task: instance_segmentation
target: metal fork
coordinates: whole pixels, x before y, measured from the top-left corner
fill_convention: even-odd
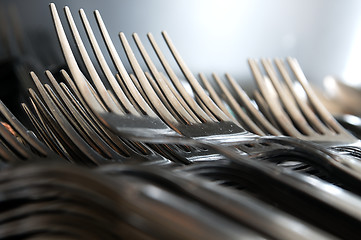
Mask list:
[[[308,112],[309,120],[303,118],[301,111],[299,111],[291,93],[285,91],[282,96],[283,104],[288,106],[288,110],[293,112],[292,121],[288,116],[288,112],[284,111],[283,107],[276,96],[276,90],[272,91],[272,85],[266,79],[275,78],[268,69],[269,76],[263,77],[254,60],[250,60],[250,65],[253,70],[254,74],[258,79],[260,85],[268,98],[262,96],[264,95],[256,91],[254,95],[256,99],[257,104],[253,102],[247,94],[235,80],[228,74],[225,75],[231,87],[234,91],[232,93],[222,80],[215,74],[212,74],[223,95],[219,95],[205,77],[202,77],[203,83],[218,106],[234,116],[234,121],[237,121],[252,132],[255,132],[254,128],[245,121],[244,117],[251,118],[256,126],[263,131],[262,134],[279,136],[284,135],[299,136],[301,131],[308,131],[312,128],[309,125],[303,126],[314,118],[318,120],[315,124],[325,128],[323,124],[301,98],[297,99]],[[309,158],[311,166],[317,166],[322,169],[338,168],[333,165],[340,163],[346,167],[351,169],[355,178],[359,178],[360,174],[360,163],[354,159],[343,155],[336,159],[332,157],[326,160],[316,161],[311,157]],[[346,132],[341,136],[333,132],[325,136],[314,132],[313,135],[322,137],[325,139],[339,136],[343,138],[356,139]],[[307,140],[312,140],[310,136],[305,135],[300,139]],[[324,146],[317,144],[316,149],[326,149]],[[277,82],[275,82],[280,89],[286,87]],[[262,62],[267,65],[266,59]],[[339,128],[338,123],[334,124]],[[296,132],[298,135],[291,135]],[[224,102],[228,104],[228,109]],[[340,153],[340,148],[336,148]],[[294,84],[288,84],[293,87]],[[293,124],[299,124],[294,127]],[[318,140],[314,143],[320,143]],[[343,149],[343,153],[347,150]],[[355,152],[351,153],[356,155]]]
[[[228,74],[225,75],[232,89],[234,89],[234,93],[232,93],[223,81],[214,73],[213,76],[221,91],[222,91],[222,95],[218,94],[213,87],[203,75],[201,78],[204,85],[209,92],[211,97],[217,104],[221,108],[229,114],[233,116],[234,121],[237,121],[251,131],[254,132],[254,128],[245,121],[244,120],[252,119],[258,128],[262,130],[262,134],[267,135],[282,135],[282,129],[278,129],[278,124],[272,115],[268,114],[269,106],[265,104],[266,100],[259,93],[257,99],[258,107],[236,81]],[[313,158],[311,153],[307,158],[305,155],[304,161],[317,169],[329,172],[334,172],[330,176],[337,176],[338,166],[335,166],[341,164],[345,167],[351,170],[348,174],[356,178],[360,179],[360,163],[347,156],[339,156],[335,158],[330,155],[330,158],[318,159]],[[278,150],[275,155],[291,158],[291,154],[286,151],[282,153],[282,150]],[[318,145],[313,147],[320,150],[327,149],[322,146]],[[294,168],[300,167],[301,168],[305,168],[304,164],[298,167],[296,162]],[[298,154],[302,155],[306,153],[300,149]],[[311,167],[310,172],[315,171]],[[272,99],[272,103],[276,101]],[[224,104],[227,103],[228,107]],[[305,142],[303,139],[301,142]],[[297,154],[294,151],[293,154]],[[331,168],[334,169],[330,171]],[[263,154],[258,155],[262,156]]]
[[[34,133],[26,128],[10,111],[1,100],[0,103],[1,122],[0,127],[0,150],[1,166],[4,167],[10,165],[22,163],[27,162],[35,162],[44,161],[50,162],[55,161],[64,162],[68,162],[67,159],[60,156],[47,147]]]
[[[88,71],[96,89],[109,110],[118,114],[131,114],[136,116],[145,115],[155,118],[159,117],[177,132],[187,132],[186,127],[183,127],[171,113],[160,99],[147,79],[127,41],[124,34],[120,34],[123,46],[139,83],[147,98],[145,99],[141,94],[127,72],[110,38],[99,12],[95,11],[95,16],[99,26],[100,30],[115,66],[119,73],[119,84],[112,79],[113,74],[109,70],[110,68],[104,60],[104,57],[92,32],[84,11],[80,10],[80,15],[96,57],[104,73],[107,73],[106,78],[112,86],[113,90],[117,89],[121,89],[129,94],[124,95],[124,93],[117,97],[129,96],[129,101],[139,111],[135,112],[124,108],[123,112],[114,106],[114,103],[102,84],[99,75],[95,70],[94,66],[90,59],[81,39],[71,15],[69,8],[65,8],[65,12],[76,43]],[[167,100],[172,100],[173,108],[177,107],[176,111],[185,122],[195,125],[199,121],[212,123],[212,125],[209,130],[215,129],[213,122],[210,117],[201,110],[194,100],[191,100],[189,96],[185,95],[188,106],[195,108],[194,114],[200,117],[193,120],[189,113],[183,110],[183,108],[175,98]],[[220,122],[219,125],[223,124],[225,131],[228,135],[233,134],[245,137],[248,133],[230,121],[229,121],[222,111],[212,110],[217,112],[217,117],[224,121]],[[205,123],[203,129],[192,127],[191,131],[198,129],[199,135],[202,135],[208,125]],[[135,33],[137,44],[141,47],[139,39]],[[125,106],[121,100],[119,102],[121,106]],[[152,68],[154,74],[158,71]],[[141,54],[147,54],[143,50]],[[151,64],[149,60],[146,64]],[[121,86],[127,87],[122,89]],[[219,131],[217,133],[221,135]]]
[[[42,84],[33,71],[31,74],[40,96],[32,89],[29,89],[30,98],[33,106],[33,112],[27,105],[23,105],[37,130],[49,147],[66,156],[71,160],[81,162],[88,165],[98,165],[106,163],[119,162],[137,164],[147,164],[168,165],[173,162],[158,154],[147,146],[140,143],[132,143],[126,140],[122,139],[110,132],[97,122],[88,110],[83,107],[79,102],[80,100],[74,96],[64,83],[58,83],[50,72],[46,70],[46,74],[54,89],[48,84]],[[71,81],[70,77],[63,70],[62,72],[67,81]]]
[[[302,98],[295,90],[292,78],[283,61],[279,59],[275,59],[275,64],[282,78],[283,83],[277,74],[275,69],[270,60],[263,59],[262,63],[269,79],[272,84],[267,87],[265,81],[255,60],[250,60],[249,62],[260,91],[266,105],[264,108],[268,108],[280,131],[284,134],[294,137],[315,142],[338,152],[356,157],[356,159],[361,157],[360,140],[355,137],[342,127],[325,107],[317,97],[308,82],[297,60],[289,57],[287,61],[291,70],[296,78],[296,82],[300,83],[307,99]]]

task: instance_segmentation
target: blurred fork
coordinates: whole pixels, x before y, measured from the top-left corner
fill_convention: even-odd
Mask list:
[[[67,159],[62,157],[58,155],[50,149],[41,141],[37,137],[34,133],[26,128],[10,111],[1,100],[0,102],[1,123],[0,126],[0,151],[1,165],[2,167],[6,166],[20,163],[25,162],[48,161],[49,162],[54,161],[67,162]]]
[[[265,104],[258,108],[252,101],[244,90],[243,90],[229,74],[225,75],[235,93],[233,95],[223,81],[215,74],[212,74],[219,87],[222,92],[222,98],[214,89],[205,76],[201,75],[201,78],[210,95],[220,108],[223,109],[233,116],[234,121],[237,121],[248,129],[253,132],[254,130],[245,120],[252,119],[257,127],[262,130],[264,135],[274,135],[278,136],[282,135],[282,129],[278,129],[278,123],[268,118],[268,112],[261,112],[262,108],[268,110],[269,106]],[[303,170],[312,174],[316,170],[328,173],[328,177],[332,177],[328,181],[338,179],[339,170],[341,170],[338,165],[340,164],[349,169],[348,176],[360,180],[361,167],[360,163],[355,161],[347,156],[335,156],[326,151],[326,153],[329,157],[323,158],[313,157],[313,153],[309,154],[310,149],[306,150],[301,148],[297,149],[292,149],[292,151],[279,149],[273,152],[275,159],[280,159],[285,158],[290,161],[280,163],[285,165],[290,164],[291,169]],[[260,153],[254,158],[259,159],[269,159],[269,156],[273,154],[269,151],[267,154]],[[322,146],[314,145],[312,151],[326,149]],[[304,156],[303,158],[299,158],[293,162],[291,160],[294,156]],[[301,140],[299,144],[307,144],[308,141]],[[259,102],[261,103],[266,101],[263,98]],[[303,164],[296,162],[300,160]],[[304,165],[305,163],[311,166]],[[272,103],[276,101],[273,99]],[[228,107],[224,104],[227,103]],[[258,98],[260,98],[260,93]]]
[[[272,84],[267,86],[265,80],[262,76],[259,68],[254,60],[249,61],[253,73],[262,96],[274,119],[277,123],[280,131],[285,134],[294,137],[315,142],[341,153],[353,156],[357,158],[361,158],[360,140],[355,137],[339,124],[333,116],[328,111],[317,97],[308,82],[297,60],[292,58],[287,58],[288,64],[296,78],[296,80],[301,86],[308,100],[303,99],[296,91],[291,76],[282,60],[276,58],[275,63],[284,81],[282,83],[276,72],[276,71],[270,60],[263,59],[262,63],[269,78]]]
[[[79,101],[70,91],[63,82],[58,84],[53,75],[49,71],[45,71],[47,76],[53,86],[55,91],[47,84],[43,85],[35,74],[36,73],[30,72],[40,96],[32,89],[29,89],[30,97],[35,113],[31,111],[29,107],[24,104],[23,105],[30,118],[45,142],[52,148],[58,151],[61,150],[61,153],[76,162],[81,162],[86,165],[93,164],[97,165],[106,163],[117,162],[126,162],[146,164],[168,165],[171,163],[168,159],[157,154],[144,144],[131,143],[113,134],[93,120],[89,113],[79,102]],[[67,81],[71,81],[65,71],[61,71]]]

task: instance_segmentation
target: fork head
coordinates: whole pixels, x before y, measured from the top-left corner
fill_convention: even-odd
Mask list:
[[[274,64],[268,59],[262,59],[261,61],[267,77],[264,76],[257,62],[253,58],[248,61],[259,89],[259,94],[264,99],[263,104],[267,104],[261,109],[269,109],[272,119],[277,123],[276,127],[284,134],[301,139],[317,142],[330,143],[351,143],[358,140],[341,126],[327,110],[317,97],[305,76],[298,62],[292,58],[288,58],[287,61],[292,73],[288,70],[284,62],[279,59],[274,59]],[[306,98],[300,96],[295,87],[295,82],[301,86],[301,90]]]
[[[0,113],[1,117],[0,132],[0,143],[1,153],[0,153],[2,165],[10,165],[28,162],[47,161],[51,162],[54,161],[64,162],[68,162],[66,158],[63,158],[59,156],[45,145],[34,133],[28,129],[17,119],[5,105],[1,100],[0,102]]]
[[[118,162],[136,164],[147,164],[168,165],[172,163],[169,159],[158,154],[146,145],[139,143],[132,143],[114,134],[104,127],[93,114],[93,112],[84,104],[83,100],[79,94],[68,89],[64,83],[59,84],[50,72],[46,70],[46,74],[54,88],[47,84],[42,84],[35,73],[31,73],[32,77],[37,88],[38,95],[33,89],[29,89],[30,97],[33,107],[33,111],[24,104],[28,115],[37,129],[39,134],[48,145],[52,149],[76,163],[92,165],[108,164],[114,162]],[[72,83],[69,75],[62,71],[67,82]]]
[[[123,102],[114,103],[115,98],[111,98],[105,88],[88,56],[73,20],[69,8],[65,8],[66,15],[79,51],[94,84],[106,108],[102,107],[84,82],[85,77],[81,71],[71,49],[54,4],[50,6],[60,43],[66,60],[77,87],[88,104],[107,127],[115,127],[113,123],[118,122],[117,130],[124,134],[128,131],[132,132],[129,137],[138,133],[144,137],[147,133],[146,129],[155,129],[150,131],[147,137],[159,136],[158,140],[164,142],[161,138],[166,136],[177,137],[180,133],[189,137],[217,136],[221,139],[220,135],[248,137],[244,129],[230,121],[226,115],[219,109],[205,93],[191,73],[177,52],[168,35],[163,33],[165,39],[182,70],[203,103],[212,114],[212,117],[208,116],[194,100],[187,94],[181,93],[183,88],[178,79],[173,81],[183,99],[176,96],[168,90],[167,95],[172,102],[168,102],[168,106],[172,107],[178,115],[174,116],[167,107],[166,103],[161,100],[140,66],[124,34],[120,34],[121,41],[135,74],[133,81],[124,66],[110,38],[99,12],[94,12],[100,30],[110,55],[119,74],[119,79],[126,88],[121,89],[124,93],[128,92],[129,102],[133,104],[134,108],[140,110],[137,115],[133,114],[125,109],[118,109],[115,105],[126,106]],[[100,50],[84,12],[80,10],[80,15],[91,43],[103,72],[108,72],[109,68]],[[161,80],[159,72],[154,66],[138,37],[134,34],[134,39],[150,69],[155,81],[159,82],[159,87],[163,92],[170,85]],[[120,122],[116,119],[120,116],[124,117],[132,125],[132,129],[127,125],[122,126]],[[123,87],[112,83],[112,74],[108,73],[105,79],[112,84],[114,90]],[[195,108],[201,111],[189,113],[183,110],[182,102],[189,108]],[[134,79],[138,81],[142,89],[137,89]],[[168,63],[161,58],[161,62],[165,67]],[[176,119],[181,118],[186,124],[182,124]],[[157,49],[155,41],[151,40],[153,47]],[[156,49],[157,55],[162,56],[160,51]],[[199,122],[207,122],[207,124],[198,125]],[[139,116],[146,117],[138,121]],[[172,71],[166,68],[167,73]],[[194,119],[191,115],[199,117]],[[139,124],[143,119],[147,120]],[[149,33],[149,38],[153,39]],[[172,89],[174,93],[177,89]],[[140,92],[144,92],[143,97]]]

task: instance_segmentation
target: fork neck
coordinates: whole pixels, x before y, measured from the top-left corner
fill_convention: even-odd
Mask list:
[[[175,126],[180,133],[185,136],[195,139],[205,141],[209,141],[213,143],[218,143],[222,144],[238,142],[242,140],[247,140],[252,139],[260,137],[259,136],[249,132],[245,130],[238,125],[232,122],[228,121],[223,121],[219,122],[208,122],[199,124],[187,125],[181,125],[179,124]]]

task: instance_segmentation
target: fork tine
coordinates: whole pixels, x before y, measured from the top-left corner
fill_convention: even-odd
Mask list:
[[[93,31],[89,22],[83,9],[80,9],[79,12],[84,28],[86,31],[87,35],[96,57],[99,64],[110,85],[118,98],[120,100],[121,104],[126,111],[134,115],[139,116],[141,115],[139,113],[134,106],[129,100],[130,98],[125,97],[125,93],[118,83],[108,65],[101,50],[95,37]]]
[[[0,135],[2,138],[6,143],[12,150],[17,155],[21,158],[24,159],[29,159],[34,154],[31,154],[30,149],[26,148],[24,144],[20,143],[20,141],[7,129],[5,127],[1,122],[0,125]]]
[[[103,139],[108,139],[107,143],[115,149],[117,149],[125,154],[127,153],[127,150],[122,148],[122,147],[125,143],[119,139],[119,137],[114,134],[114,133],[110,131],[101,124],[98,119],[94,114],[89,108],[73,82],[70,77],[65,70],[60,71],[62,72],[63,76],[68,84],[72,86],[73,87],[71,87],[73,91],[80,103],[76,101],[74,96],[72,96],[70,91],[68,90],[67,90],[66,86],[61,84],[63,88],[68,95],[71,100],[73,101],[75,106],[77,106],[79,111],[85,113],[83,114],[84,118],[88,119],[88,122],[93,124],[94,122],[94,129],[99,129],[99,135],[103,136]],[[143,147],[138,148],[143,154],[147,154],[146,153],[143,149]],[[84,108],[84,111],[80,110],[80,109]]]
[[[265,100],[262,96],[260,92],[258,90],[254,90],[253,95],[258,107],[263,115],[264,115],[269,122],[279,130],[281,130],[282,129],[274,118],[271,113],[268,105]]]
[[[72,52],[70,45],[68,41],[63,27],[58,14],[55,4],[51,2],[50,8],[54,24],[57,34],[66,62],[75,81],[80,91],[83,95],[87,97],[87,104],[91,106],[91,108],[95,110],[96,113],[100,114],[106,112],[99,103],[91,92],[89,88],[84,81],[85,77],[80,70],[76,60]]]
[[[73,101],[74,105],[78,107],[78,111],[82,112],[84,117],[87,118],[87,113],[95,122],[97,118],[93,115],[92,116],[92,111],[91,111],[83,98],[77,88],[75,84],[71,79],[67,72],[65,70],[61,70],[60,72],[68,85],[63,84],[65,83],[61,83],[59,84],[63,87],[62,88],[72,101]],[[94,90],[92,92],[97,100],[98,98]],[[57,88],[53,85],[58,83],[56,82],[55,82],[51,84],[57,89]],[[97,101],[101,104],[101,100]],[[88,87],[91,89],[91,86]],[[91,122],[93,121],[89,121],[87,122]],[[68,87],[69,85],[70,89]],[[70,90],[71,88],[72,92]],[[104,108],[105,110],[105,105]]]
[[[149,100],[147,93],[146,95],[142,87],[139,82],[137,77],[133,74],[131,74],[133,73],[129,74],[130,78],[134,84],[134,85],[140,94],[143,98],[146,103],[150,106],[152,106],[152,104]],[[125,87],[124,83],[123,86],[124,87]],[[119,76],[119,75],[120,74],[116,75]],[[117,77],[118,79],[120,78],[118,77]],[[153,107],[152,108],[153,110]]]
[[[251,103],[251,99],[249,98],[247,94],[236,82],[229,74],[225,74],[232,87],[240,98],[242,102],[246,108],[252,115],[263,127],[269,133],[276,136],[281,135],[281,132],[280,132],[263,116],[259,110],[255,108],[255,106]]]
[[[179,122],[181,122],[185,124],[191,124],[196,123],[190,115],[180,104],[176,98],[172,93],[171,91],[164,82],[165,81],[158,81],[156,82],[155,80],[149,72],[145,72],[147,78],[158,95],[164,103],[167,108],[171,113],[177,120]],[[162,91],[159,85],[156,84],[158,83],[162,84]]]
[[[295,128],[291,120],[285,112],[279,102],[279,100],[274,97],[272,97],[272,95],[269,90],[271,86],[266,86],[266,82],[264,77],[263,77],[258,65],[254,59],[249,59],[248,62],[257,84],[260,91],[263,96],[268,103],[273,103],[268,105],[271,112],[275,117],[275,119],[282,128],[282,130],[288,134],[288,135],[300,138],[302,138],[302,134]]]
[[[160,73],[157,69],[146,50],[139,37],[136,33],[133,33],[133,38],[144,60],[154,77],[154,80],[150,74],[146,75],[151,83],[154,89],[159,89],[159,93],[162,93],[165,97],[167,101],[164,101],[169,103],[169,110],[172,111],[171,109],[175,109],[174,113],[181,119],[181,121],[185,122],[189,124],[200,122],[193,112],[188,106],[180,96],[175,93],[177,93],[173,87],[169,83]]]
[[[215,103],[211,100],[194,76],[186,64],[183,60],[181,56],[178,52],[167,33],[163,30],[162,35],[163,37],[168,46],[168,47],[179,66],[185,76],[200,99],[213,115],[215,117],[220,121],[229,121],[229,119],[225,113],[219,109]]]
[[[310,124],[312,124],[312,127],[322,134],[330,133],[330,131],[320,120],[314,113],[313,111],[307,104],[296,92],[294,87],[290,76],[287,70],[286,69],[284,62],[280,59],[275,59],[275,63],[281,74],[283,79],[285,82],[288,89],[298,105],[305,116],[309,121]]]
[[[178,78],[163,54],[151,33],[148,33],[147,36],[163,67],[167,73],[170,78],[170,79],[177,90],[194,114],[197,116],[200,121],[204,122],[208,122],[208,121],[212,122],[212,120],[201,108],[191,96],[190,96],[185,88]]]
[[[222,80],[215,74],[213,74],[213,76],[216,82],[224,94],[230,105],[234,111],[241,120],[241,121],[245,126],[247,128],[252,132],[259,135],[265,135],[265,134],[255,123],[243,110],[241,106],[238,103],[233,97],[232,95],[224,84]]]
[[[73,163],[79,163],[87,165],[98,165],[99,161],[89,160],[90,158],[86,156],[79,150],[78,146],[79,142],[74,143],[70,140],[60,124],[58,122],[51,114],[45,105],[40,98],[33,89],[29,89],[29,93],[35,107],[33,108],[37,109],[37,116],[40,121],[43,125],[41,126],[44,131],[45,129],[45,134],[50,134],[48,140],[52,141],[52,143],[48,145],[50,146],[52,145],[59,148],[61,153],[65,152],[64,156],[67,156],[69,161]],[[89,152],[91,150],[89,146]],[[53,149],[54,151],[57,149]]]
[[[46,71],[46,73],[53,86],[55,87],[58,94],[60,98],[63,102],[69,111],[66,115],[67,110],[64,110],[63,112],[74,126],[78,126],[75,127],[90,146],[100,152],[106,155],[107,158],[118,159],[119,157],[119,153],[114,151],[114,149],[109,146],[98,134],[94,129],[89,123],[89,122],[85,120],[77,110],[71,101],[70,101],[61,88],[57,83],[50,71]],[[52,96],[55,103],[57,103],[58,107],[62,105],[57,99],[50,86],[46,85],[48,92]]]
[[[69,24],[71,31],[71,32],[76,43],[76,45],[80,53],[87,70],[89,73],[92,80],[102,99],[106,105],[111,111],[121,115],[125,113],[124,112],[117,108],[117,107],[113,101],[107,93],[106,89],[101,80],[85,48],[82,40],[78,31],[71,13],[69,7],[64,7],[66,18]]]
[[[132,67],[143,90],[147,96],[149,100],[149,101],[153,107],[153,110],[157,112],[161,118],[162,119],[166,121],[164,122],[170,123],[172,126],[172,123],[176,123],[177,121],[164,105],[157,95],[147,79],[136,58],[131,48],[127,39],[124,34],[125,33],[120,32],[119,36],[127,57]]]
[[[198,95],[194,94],[194,96],[195,99],[198,104],[208,116],[210,116],[213,121],[215,122],[219,121],[218,120],[212,113],[209,109],[203,102]],[[194,91],[192,92],[194,93]]]
[[[337,133],[349,134],[345,130],[334,118],[331,114],[326,108],[320,101],[309,84],[297,60],[292,58],[287,58],[288,62],[297,79],[300,83],[305,91],[311,103],[314,107],[324,122],[328,125]]]
[[[82,154],[83,154],[91,161],[96,164],[98,164],[104,161],[104,158],[97,152],[92,149],[82,138],[78,133],[70,124],[66,119],[66,118],[62,112],[51,99],[38,78],[35,73],[31,72],[31,76],[39,91],[39,92],[44,100],[45,104],[46,104],[50,111],[48,114],[53,116],[61,131],[65,133],[59,135],[62,137],[66,137],[65,141],[70,141],[76,146],[71,146],[73,148],[75,147],[80,150]],[[68,142],[69,147],[72,143]]]
[[[177,119],[177,121],[180,121],[180,119],[174,110],[169,103],[169,102],[166,98],[166,97],[157,84],[154,79],[149,72],[145,72],[145,75],[147,79],[154,91],[170,113],[173,114],[171,115]],[[133,76],[135,75],[131,75],[131,77]],[[136,78],[135,76],[134,79]],[[145,92],[144,94],[146,95]]]
[[[108,143],[110,141],[112,145],[112,141],[107,139],[102,138],[107,136],[97,134],[101,131],[98,129],[93,129],[94,125],[88,122],[89,119],[83,119],[81,115],[73,105],[69,101],[68,107],[73,116],[78,123],[81,129],[83,129],[89,137],[82,135],[84,139],[92,148],[105,155],[109,160],[114,161],[119,161],[124,162],[122,161],[142,162],[150,160],[146,157],[137,153],[131,148],[127,145],[122,142],[119,144],[120,141],[116,141],[118,142],[115,147],[111,147]],[[63,101],[68,101],[66,95],[64,94],[60,96]],[[149,150],[145,152],[142,148],[144,154],[149,154]],[[96,145],[92,144],[93,141]]]
[[[174,87],[171,83],[171,82],[167,80],[166,76],[162,73],[161,72],[159,73],[160,77],[158,82],[161,85],[165,84],[164,89],[169,89],[171,92],[173,97],[174,95],[178,101],[186,112],[187,113],[191,116],[196,123],[201,123],[201,122],[195,113],[194,113],[186,102],[186,101]],[[181,108],[180,106],[179,108]]]
[[[194,94],[195,98],[197,102],[204,111],[205,112],[215,121],[218,121],[210,111],[206,105],[205,105],[197,94]],[[233,116],[230,117],[230,112],[229,114],[228,110],[225,112],[212,97],[212,96],[209,92],[207,88],[204,89],[209,93],[209,97],[223,113],[231,120],[238,125],[240,124],[233,118]],[[203,73],[199,73],[198,76],[201,82],[202,81],[207,80]],[[222,105],[224,106],[223,103]]]
[[[125,95],[124,94],[124,98],[128,99],[129,103],[130,104],[131,104],[138,113],[134,116],[140,116],[145,113],[144,112],[139,106],[139,103],[137,103],[137,99],[133,97],[131,92],[127,89],[127,87],[125,83],[119,74],[120,73],[116,73],[115,75],[118,82],[118,87],[120,87]],[[134,86],[137,92],[138,90],[139,95],[143,97],[142,100],[145,103],[149,105],[148,99],[144,98],[140,91],[139,93],[139,89],[138,87],[134,85]],[[133,84],[134,84],[133,78],[132,80]],[[130,111],[129,113],[131,113]]]
[[[157,116],[151,108],[144,100],[134,85],[122,62],[120,58],[110,37],[105,25],[99,12],[100,11],[94,11],[97,22],[100,30],[105,43],[108,49],[108,51],[113,61],[115,66],[119,73],[121,78],[123,79],[127,87],[127,88],[130,92],[132,97],[135,98],[135,102],[140,108],[143,112],[144,113],[151,117],[157,117]]]
[[[35,110],[37,118],[35,116],[28,108],[26,108],[28,116],[30,116],[35,127],[41,130],[38,133],[42,134],[44,140],[47,141],[47,144],[49,147],[51,149],[67,159],[71,162],[76,162],[72,160],[71,153],[71,149],[66,149],[61,141],[58,136],[59,135],[56,131],[57,126],[54,125],[54,121],[56,124],[56,120],[50,114],[46,108],[44,104],[37,95],[34,90],[30,88],[28,91],[30,96],[30,100],[34,110]]]
[[[147,103],[147,104],[151,106],[151,104],[147,95],[144,91],[140,84],[138,79],[137,78],[134,74],[129,74],[132,81],[139,92],[144,99]]]
[[[303,134],[308,135],[314,135],[315,131],[310,127],[308,123],[299,110],[294,101],[287,88],[284,87],[279,80],[276,74],[275,70],[270,61],[271,60],[262,59],[261,61],[273,85],[273,86],[277,93],[285,109],[288,113],[290,117],[301,131]]]
[[[116,96],[112,91],[113,90],[107,89],[107,92],[109,96],[113,101],[115,105],[116,105],[118,109],[123,109],[123,107],[122,107],[120,102],[118,100]]]
[[[76,60],[72,52],[70,45],[68,41],[56,8],[55,4],[51,2],[50,7],[55,28],[60,45],[67,64],[71,73],[80,92],[87,104],[90,108],[96,117],[106,126],[111,128],[112,126],[109,125],[109,118],[116,117],[120,115],[110,114],[106,112],[102,107],[90,90],[88,86],[85,81],[86,80],[84,76],[80,70]],[[144,117],[140,120],[137,116],[131,117],[127,117],[128,120],[130,118],[134,121],[142,121],[142,124],[144,119],[150,120],[142,127],[151,126],[154,128],[162,128],[165,126],[158,121],[153,121],[151,120],[157,117],[147,104],[143,110],[148,110],[143,113],[147,113],[148,117]],[[112,51],[112,56],[113,60],[116,60],[118,70],[124,67],[120,61],[119,55],[116,52]],[[144,99],[142,99],[139,93],[131,83],[129,86],[133,86],[134,93],[136,96],[141,98],[137,103],[143,102],[145,104]],[[107,35],[108,48],[111,47],[114,49],[114,46],[111,42],[108,34],[104,34],[103,37]],[[122,74],[129,79],[129,76],[123,71],[119,72]],[[124,126],[122,133],[127,130],[129,130],[128,126]],[[106,29],[102,29],[104,33],[107,33]],[[104,118],[105,115],[107,119]],[[119,125],[116,126],[119,128]]]
[[[123,147],[123,143],[119,140],[119,138],[108,131],[102,127],[102,125],[97,121],[95,117],[91,115],[88,110],[84,109],[84,105],[81,106],[81,104],[75,98],[67,87],[63,84],[61,86],[68,99],[69,99],[76,108],[76,109],[86,121],[96,132],[110,147],[125,156],[129,155],[128,150]]]
[[[209,93],[211,98],[215,103],[229,118],[235,122],[238,122],[226,107],[223,103],[221,99],[218,95],[217,93],[206,77],[203,73],[200,73],[199,76],[205,88],[208,92]],[[218,76],[214,76],[214,78],[216,77]]]
[[[97,92],[93,87],[88,80],[84,78],[84,80],[83,80],[86,85],[89,89],[93,95],[94,97],[104,110],[108,109],[107,108],[104,103],[101,99],[101,98]],[[74,86],[76,85],[71,85]]]
[[[91,110],[84,105],[87,114],[83,116],[93,127],[100,136],[106,141],[108,145],[113,146],[112,148],[119,152],[124,156],[129,156],[130,158],[129,160],[133,159],[133,163],[135,160],[139,160],[143,162],[146,160],[150,163],[157,163],[155,164],[161,163],[170,162],[170,160],[164,158],[160,159],[160,156],[154,153],[153,149],[148,146],[143,144],[140,142],[132,142],[125,139],[121,139],[116,135],[105,128],[93,114]],[[72,96],[70,92],[67,94],[74,104],[74,105],[78,105],[78,109],[82,108]],[[72,81],[67,73],[63,70],[62,72],[68,83],[72,83]],[[89,114],[90,118],[86,115]],[[58,84],[55,82],[54,80],[54,84]],[[74,90],[78,92],[76,88]],[[81,96],[78,97],[81,99]],[[83,101],[80,102],[84,103]],[[119,158],[118,156],[115,157]],[[76,94],[79,95],[79,93]]]
[[[126,149],[126,152],[128,156],[130,156],[133,161],[137,159],[139,159],[143,161],[146,160],[152,160],[153,164],[155,162],[164,163],[165,159],[160,160],[159,162],[159,157],[156,156],[158,155],[154,155],[154,151],[153,150],[148,148],[148,147],[138,143],[133,143],[127,142],[125,146],[124,147],[124,143],[119,144],[119,140],[117,144],[124,152],[124,148],[128,147],[130,149]],[[116,155],[112,154],[112,159],[118,159],[120,158]],[[148,155],[147,158],[139,155],[139,151],[143,154]],[[68,75],[65,75],[67,79],[68,82],[72,82]],[[73,113],[77,110],[70,108],[69,112]],[[57,83],[55,80],[53,82],[56,87]],[[66,74],[65,70],[64,72],[63,70],[64,74]],[[64,102],[67,99],[63,99]],[[148,157],[152,157],[151,159]],[[59,97],[63,98],[62,96]],[[61,91],[58,92],[61,93]],[[152,154],[152,156],[149,155]]]
[[[27,143],[35,150],[40,154],[45,156],[45,155],[49,154],[49,149],[40,141],[27,130],[23,124],[15,117],[5,105],[1,100],[0,103],[0,111],[6,119],[8,122]]]
[[[9,149],[0,139],[0,167],[3,163],[3,161],[4,161],[11,164],[12,163],[20,162],[23,160],[20,157],[15,154],[14,153],[13,151],[9,150]]]
[[[49,148],[55,152],[60,156],[70,161],[71,158],[64,148],[55,136],[53,132],[49,129],[48,125],[44,124],[44,120],[38,110],[32,98],[30,98],[30,101],[34,109],[37,113],[39,120],[38,120],[28,107],[26,104],[22,103],[22,106],[27,115],[43,141]],[[38,122],[41,121],[42,123]]]

